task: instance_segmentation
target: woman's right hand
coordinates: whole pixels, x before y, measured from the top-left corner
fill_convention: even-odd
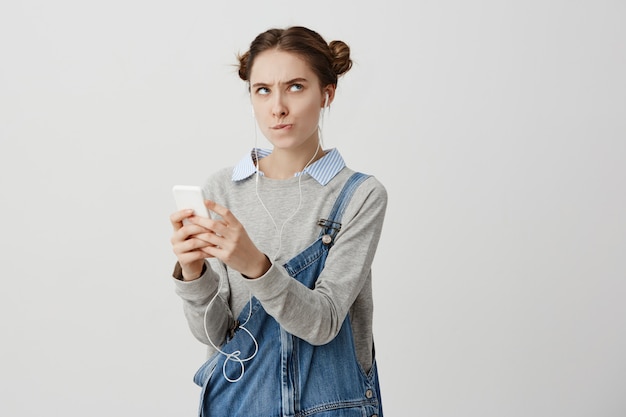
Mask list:
[[[212,245],[201,238],[202,234],[211,233],[209,230],[199,225],[189,222],[185,224],[182,220],[193,217],[193,210],[188,209],[175,212],[171,214],[170,219],[174,232],[170,240],[174,251],[182,270],[183,279],[186,281],[194,280],[201,276],[205,258],[210,257],[200,249]]]

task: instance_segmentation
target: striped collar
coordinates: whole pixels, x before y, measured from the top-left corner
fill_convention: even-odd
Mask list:
[[[301,172],[295,174],[296,177],[303,173],[307,173],[322,185],[328,184],[346,165],[338,150],[334,148],[326,152],[324,156],[307,167]],[[259,160],[267,156],[272,152],[268,149],[257,148],[252,150],[250,153],[240,160],[233,170],[232,177],[232,181],[241,181],[251,176],[256,173],[255,160],[255,153],[258,153]]]

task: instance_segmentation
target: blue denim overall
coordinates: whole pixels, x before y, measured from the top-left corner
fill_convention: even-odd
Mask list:
[[[244,373],[241,361],[228,360],[222,353],[216,353],[197,372],[193,381],[202,388],[199,416],[204,417],[383,417],[377,371],[375,360],[368,374],[364,372],[357,359],[349,316],[345,319],[338,335],[330,342],[321,346],[315,346],[285,331],[274,318],[267,314],[259,301],[254,297],[241,313],[239,320],[255,337],[258,343],[258,352],[251,337],[240,329],[220,348],[224,352],[240,352],[239,358],[248,358],[254,355],[253,359],[245,363]],[[356,172],[349,178],[337,199],[328,219],[320,220],[321,232],[316,241],[284,265],[291,276],[310,288],[314,287],[339,228],[342,215],[354,191],[368,176]],[[225,376],[232,380],[241,377],[237,382],[229,382]]]

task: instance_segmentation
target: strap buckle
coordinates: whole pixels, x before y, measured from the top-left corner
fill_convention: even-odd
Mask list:
[[[319,219],[317,223],[318,226],[335,230],[337,232],[339,232],[341,228],[342,224],[338,222],[336,222],[326,219]]]

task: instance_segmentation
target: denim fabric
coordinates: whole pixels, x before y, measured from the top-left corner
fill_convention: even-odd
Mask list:
[[[330,342],[321,346],[314,346],[282,329],[276,320],[266,313],[259,301],[254,298],[242,312],[238,320],[254,335],[258,343],[258,351],[251,361],[244,361],[254,354],[256,347],[250,336],[240,327],[220,349],[226,353],[239,352],[240,361],[230,359],[219,353],[210,358],[196,373],[194,380],[202,388],[199,415],[203,417],[383,417],[377,369],[375,361],[367,375],[357,361],[349,317],[346,318],[338,335]],[[284,265],[290,275],[310,288],[314,287],[317,278],[322,270],[337,231],[333,226],[341,221],[341,217],[354,191],[367,176],[357,172],[346,183],[316,241]],[[232,379],[242,378],[236,382],[229,382],[224,375]],[[245,368],[242,375],[242,360]]]

